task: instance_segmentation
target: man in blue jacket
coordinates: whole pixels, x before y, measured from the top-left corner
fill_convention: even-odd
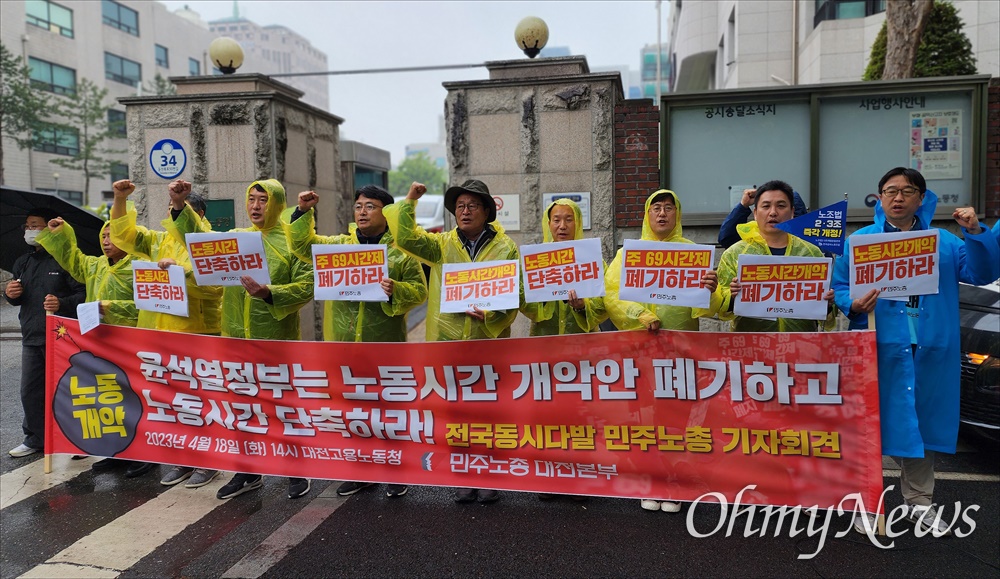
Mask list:
[[[905,302],[878,298],[878,290],[873,290],[857,300],[849,297],[849,268],[847,258],[835,262],[832,284],[837,305],[849,317],[851,329],[868,329],[868,313],[874,311],[877,344],[882,453],[891,456],[901,466],[900,485],[909,518],[919,530],[939,536],[950,531],[933,506],[934,458],[936,452],[955,453],[959,422],[960,362],[960,331],[958,297],[959,282],[980,285],[988,283],[1000,277],[1000,249],[992,232],[979,224],[974,208],[955,209],[953,217],[963,230],[964,240],[945,230],[940,230],[938,294],[912,296]],[[936,207],[937,196],[927,189],[924,177],[916,170],[898,167],[889,171],[879,182],[880,204],[875,207],[875,223],[856,232],[862,234],[928,230]],[[856,517],[855,528],[864,533],[864,521]],[[850,255],[852,236],[846,240],[845,256]]]

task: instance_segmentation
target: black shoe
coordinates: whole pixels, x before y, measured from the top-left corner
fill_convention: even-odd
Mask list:
[[[289,499],[293,499],[301,497],[307,494],[311,488],[311,482],[309,479],[301,478],[289,478],[289,483],[287,495]]]
[[[124,478],[133,478],[138,477],[154,469],[159,464],[157,463],[138,462],[134,461],[129,464],[129,465],[124,474]]]
[[[102,472],[112,470],[119,467],[126,466],[127,461],[125,461],[113,458],[105,458],[94,463],[91,468],[95,471]]]
[[[341,484],[336,491],[338,496],[349,496],[354,494],[365,488],[373,485],[373,483],[367,482],[348,481]]]
[[[386,496],[390,498],[400,497],[406,494],[408,489],[407,485],[393,484],[388,484],[386,491]]]
[[[542,501],[548,501],[553,500],[557,498],[557,495],[553,494],[545,493],[537,493],[537,498]]]
[[[460,488],[456,490],[454,497],[454,501],[458,503],[466,503],[475,502],[477,497],[477,489],[469,488]]]
[[[247,492],[262,488],[262,476],[260,475],[237,473],[230,481],[220,488],[217,494],[217,498],[222,499],[227,499],[235,497]]]
[[[499,491],[495,490],[478,490],[478,496],[479,502],[484,503],[491,503],[495,502],[500,499]]]
[[[78,460],[82,460],[90,457],[88,456],[90,455],[73,455],[72,457],[71,455],[71,460],[77,461]]]

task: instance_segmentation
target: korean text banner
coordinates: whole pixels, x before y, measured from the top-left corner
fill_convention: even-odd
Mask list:
[[[510,260],[481,262],[442,264],[442,279],[440,300],[442,313],[463,313],[477,307],[483,310],[494,310],[517,309],[519,305],[519,283],[518,262]]]
[[[171,265],[164,269],[159,268],[157,263],[144,261],[132,260],[133,276],[133,298],[137,309],[169,314],[184,317],[188,317],[188,302],[184,269],[177,265]]]
[[[776,224],[777,228],[792,234],[814,244],[821,250],[829,254],[842,255],[845,239],[845,230],[848,202],[844,200],[830,205],[785,222]]]
[[[643,240],[625,240],[623,247],[620,298],[637,302],[708,308],[712,293],[701,285],[702,276],[713,268],[715,246]]]
[[[567,299],[570,290],[575,290],[578,298],[590,298],[604,296],[603,262],[600,239],[588,239],[520,246],[525,302],[530,303]]]
[[[385,302],[389,299],[379,283],[388,276],[387,246],[383,244],[361,245],[318,245],[312,245],[315,296],[316,300],[345,301]]]
[[[875,505],[882,486],[875,342],[873,332],[750,334],[679,332],[623,332],[512,339],[488,342],[393,343],[391,356],[374,344],[250,340],[191,335],[178,342],[157,331],[105,325],[81,337],[75,320],[49,316],[46,452],[93,455],[272,475],[611,496],[692,500],[708,491],[723,493],[731,502],[746,484],[757,484],[754,499],[763,504],[832,506],[854,491]]]
[[[269,272],[260,231],[248,232],[190,233],[184,235],[191,260],[196,282],[199,286],[241,286],[240,278],[246,274],[262,285],[270,284]]]
[[[738,277],[740,284],[740,294],[735,303],[734,311],[735,315],[764,318],[789,318],[819,320],[826,319],[828,312],[828,302],[823,298],[830,285],[832,259],[825,258],[740,254],[738,258]]]
[[[874,288],[880,291],[879,298],[890,298],[936,294],[939,290],[939,239],[940,235],[937,229],[930,230],[875,234],[857,234],[851,237],[849,261],[849,294],[852,299],[861,298]]]

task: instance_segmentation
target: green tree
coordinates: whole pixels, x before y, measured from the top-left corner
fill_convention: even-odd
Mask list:
[[[913,77],[917,78],[928,77],[970,75],[977,73],[976,60],[969,40],[963,32],[964,25],[954,5],[948,2],[936,1],[934,5],[917,49]],[[887,27],[884,23],[872,47],[869,62],[863,76],[863,80],[882,80],[887,48]]]
[[[442,195],[448,179],[448,174],[446,170],[438,167],[424,152],[406,157],[394,170],[389,172],[389,192],[394,196],[406,195],[412,182],[420,182],[427,186],[428,194],[435,194]]]
[[[110,107],[105,101],[108,91],[99,87],[88,79],[84,78],[77,83],[76,95],[57,98],[54,113],[63,120],[51,122],[51,128],[77,133],[79,146],[75,155],[67,158],[53,158],[50,162],[66,169],[82,171],[85,179],[84,192],[84,204],[88,203],[90,179],[106,177],[113,164],[119,161],[110,157],[124,152],[108,149],[104,146],[105,141],[112,137],[108,122],[108,111]]]
[[[49,105],[49,97],[44,93],[32,88],[30,81],[30,69],[24,62],[23,58],[12,53],[0,44],[0,95],[0,132],[3,136],[11,138],[20,149],[33,147],[36,131],[42,125],[42,118]],[[4,182],[2,139],[0,141],[0,183]]]
[[[143,88],[143,92],[152,95],[162,96],[167,95],[176,95],[176,87],[169,79],[164,77],[158,72],[157,72],[154,78],[147,83]]]

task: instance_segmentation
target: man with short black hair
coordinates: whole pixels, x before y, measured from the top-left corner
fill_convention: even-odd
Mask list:
[[[911,519],[920,530],[939,536],[950,532],[933,505],[935,452],[955,453],[959,422],[960,359],[959,282],[980,285],[989,283],[1000,277],[1000,249],[992,231],[981,226],[972,207],[955,209],[953,217],[963,230],[964,240],[940,228],[938,291],[934,294],[910,296],[906,302],[879,298],[879,290],[872,290],[856,300],[850,297],[850,272],[847,258],[836,260],[832,280],[837,305],[850,320],[850,330],[868,329],[869,313],[874,312],[878,362],[882,454],[891,456],[900,466],[900,488]],[[927,189],[924,177],[916,170],[898,166],[886,173],[877,185],[881,203],[875,206],[875,223],[859,230],[847,238],[844,255],[850,255],[853,235],[930,230],[938,196]],[[866,523],[860,515],[855,517],[855,529],[864,534]],[[870,519],[866,526],[875,528]]]

